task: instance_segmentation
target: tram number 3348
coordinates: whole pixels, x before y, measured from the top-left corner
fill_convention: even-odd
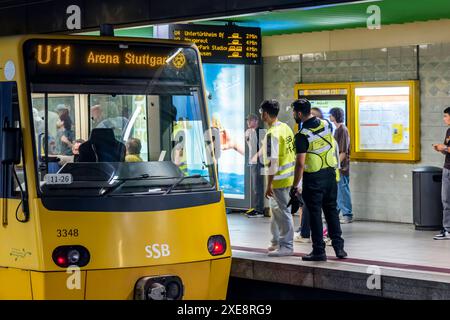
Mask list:
[[[145,248],[147,258],[160,259],[158,258],[170,256],[170,252],[169,245],[167,244],[155,244],[151,245],[147,245]]]
[[[77,229],[57,229],[56,231],[57,237],[78,237],[79,233],[79,230]]]

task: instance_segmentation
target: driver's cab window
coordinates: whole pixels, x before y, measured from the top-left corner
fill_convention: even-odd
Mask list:
[[[145,95],[110,95],[92,94],[89,101],[90,125],[91,130],[97,128],[113,128],[115,139],[126,144],[127,150],[127,155],[125,161],[129,162],[142,161],[148,161],[147,116],[147,99]]]
[[[108,94],[86,93],[82,94],[66,93],[52,94],[32,93],[32,106],[37,156],[41,185],[45,183],[45,174],[72,172],[74,181],[81,181],[85,176],[76,177],[75,170],[85,170],[89,167],[94,168],[94,164],[81,165],[76,163],[105,163],[106,167],[121,170],[114,175],[126,174],[132,177],[135,169],[144,170],[144,162],[171,162],[179,169],[178,173],[172,172],[170,177],[199,175],[210,183],[211,165],[206,148],[205,124],[204,114],[200,105],[198,90],[183,90],[178,94],[143,95],[135,94]],[[86,177],[94,179],[93,175],[87,174]],[[140,161],[143,164],[132,164]]]

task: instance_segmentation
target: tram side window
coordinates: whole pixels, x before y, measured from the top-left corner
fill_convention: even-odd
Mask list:
[[[20,127],[20,116],[18,96],[17,86],[16,83],[4,83],[0,82],[0,117],[2,126],[7,125],[9,126]],[[17,177],[17,180],[14,176],[13,166],[6,167],[6,171],[3,163],[1,170],[0,177],[2,187],[2,194],[5,195],[5,191],[8,197],[19,198],[21,189],[26,192],[25,173],[23,155],[23,144],[20,145],[21,159],[20,163],[14,166]],[[3,190],[3,187],[5,182],[9,190]],[[0,133],[0,139],[1,137],[1,131]]]
[[[39,156],[39,162],[43,164],[43,157],[47,151],[49,158],[55,157],[64,158],[73,156],[73,147],[77,139],[76,128],[76,113],[79,108],[79,95],[69,94],[35,94],[32,95],[32,107],[34,128],[37,153]],[[53,161],[48,161],[48,168],[44,170],[49,173],[55,173],[61,168],[61,162]]]
[[[207,162],[209,162],[207,158],[206,145],[204,140],[205,134],[203,127],[203,121],[197,92],[194,91],[189,94],[183,94],[167,96],[162,96],[160,100],[161,106],[161,145],[164,150],[171,150],[170,156],[173,163],[178,166],[184,175],[190,175],[199,174],[203,176],[208,176]]]
[[[47,104],[48,110],[46,116],[45,107],[45,96],[40,94],[33,94],[33,116],[36,134],[38,139],[36,141],[40,142],[41,148],[45,148],[43,144],[45,133],[46,121],[47,123],[48,136],[47,145],[49,155],[72,155],[71,145],[75,139],[75,95],[53,94],[48,94]]]

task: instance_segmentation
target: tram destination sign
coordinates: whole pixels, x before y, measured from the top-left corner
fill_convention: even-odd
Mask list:
[[[177,40],[181,40],[195,43],[200,51],[202,60],[205,63],[243,64],[255,65],[261,63],[261,33],[260,28],[249,27],[227,26],[198,25],[188,24],[175,24],[169,26],[169,38]]]
[[[175,44],[120,42],[65,40],[33,40],[26,41],[24,48],[24,52],[28,74],[34,81],[47,80],[43,78],[56,78],[60,81],[68,81],[79,78],[139,78],[148,79],[152,78],[185,80],[189,82],[198,82],[198,68],[196,63],[197,55],[195,51],[189,47]]]

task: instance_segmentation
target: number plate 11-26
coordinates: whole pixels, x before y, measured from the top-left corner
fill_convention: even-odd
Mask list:
[[[73,180],[73,178],[71,174],[46,174],[44,178],[46,183],[46,184],[50,185],[61,184],[72,184]]]

